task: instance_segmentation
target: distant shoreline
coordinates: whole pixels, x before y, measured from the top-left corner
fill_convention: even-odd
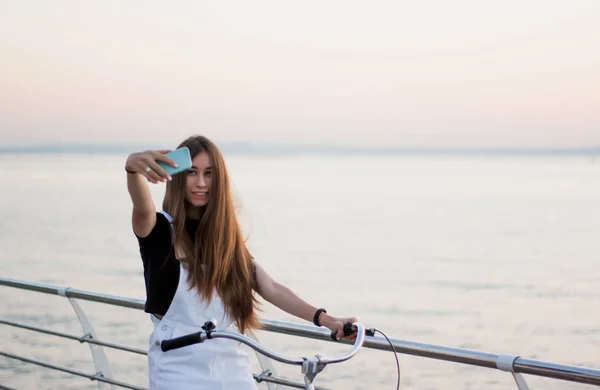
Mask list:
[[[600,156],[600,147],[580,148],[435,148],[365,148],[346,146],[330,146],[259,144],[235,143],[220,143],[220,149],[226,154],[255,155],[379,155],[383,156],[398,155],[489,155],[522,156]],[[48,145],[18,146],[0,147],[0,154],[126,154],[145,149],[162,148],[155,145],[86,145],[82,144],[64,145]]]

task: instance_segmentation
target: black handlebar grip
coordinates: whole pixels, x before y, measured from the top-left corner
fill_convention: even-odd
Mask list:
[[[356,332],[356,329],[351,322],[347,322],[344,326],[343,330],[344,332],[344,336],[348,336]],[[337,337],[337,333],[336,331],[332,331],[330,336],[332,340],[337,341],[338,341]]]
[[[184,347],[198,343],[202,342],[201,337],[202,331],[194,333],[175,338],[161,341],[161,350],[166,353],[167,351]]]

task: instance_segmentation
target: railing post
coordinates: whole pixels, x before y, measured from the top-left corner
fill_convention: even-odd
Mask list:
[[[523,376],[519,373],[515,372],[514,367],[514,361],[520,357],[517,355],[512,355],[502,354],[497,356],[496,365],[499,370],[505,371],[511,373],[519,389],[520,390],[530,390]]]
[[[96,334],[89,320],[84,311],[75,299],[70,298],[66,295],[70,287],[62,287],[58,289],[58,295],[62,296],[67,298],[74,310],[82,327],[84,333],[84,337],[95,339],[97,339]],[[108,360],[103,348],[99,345],[88,343],[92,356],[97,374],[106,377],[112,378],[112,372],[111,372]],[[116,390],[115,386],[98,381],[98,386],[100,390]]]

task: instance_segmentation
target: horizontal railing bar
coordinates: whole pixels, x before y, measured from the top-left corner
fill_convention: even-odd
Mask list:
[[[410,355],[495,369],[497,360],[500,355],[491,353],[408,341],[396,339],[390,339],[397,352]],[[580,383],[600,385],[600,370],[583,367],[563,365],[518,357],[515,361],[513,367],[516,372]],[[279,321],[262,320],[263,330],[273,332],[332,342],[326,330],[311,326]],[[143,310],[144,306],[143,302],[139,300],[108,295],[68,288],[64,294],[68,297]],[[0,277],[0,285],[58,295],[60,291],[65,291],[65,288],[42,283],[23,281]],[[388,351],[392,350],[386,340],[381,337],[368,337],[363,346],[367,348]],[[342,339],[341,343],[352,343]]]
[[[86,342],[99,345],[143,355],[147,355],[147,351],[127,347],[92,339],[87,336],[79,337],[64,333],[18,323],[10,321],[0,320],[0,324],[3,324],[46,334],[65,338],[82,342]],[[269,382],[288,386],[302,389],[306,387],[304,384],[277,377],[269,376],[260,376],[260,381]],[[259,381],[259,374],[254,374],[254,378]],[[325,390],[324,388],[316,387],[317,390],[320,389]]]
[[[55,370],[86,378],[91,380],[95,380],[125,388],[136,390],[148,390],[145,388],[118,381],[96,374],[89,374],[62,366],[56,365],[38,360],[24,357],[0,351],[0,355],[17,360]],[[253,374],[254,379],[258,382],[268,382],[301,389],[305,388],[304,383],[297,382],[274,376],[261,376],[258,374]],[[7,390],[16,390],[6,387],[0,385],[0,389]],[[327,390],[326,388],[316,386],[315,390]]]
[[[306,387],[304,383],[298,382],[293,381],[278,377],[272,376],[260,376],[260,374],[253,374],[254,379],[259,383],[262,382],[268,382],[272,383],[286,386],[301,389],[305,389]],[[329,390],[319,386],[315,386],[315,390]]]
[[[84,336],[82,339],[83,342],[87,342],[93,344],[102,346],[114,349],[119,350],[125,351],[137,354],[147,356],[147,351],[139,349],[112,343],[93,339],[89,336]]]
[[[496,368],[496,360],[498,355],[482,352],[456,348],[432,345],[389,338],[397,352],[417,356],[473,365],[490,368]],[[263,322],[264,330],[272,332],[302,337],[332,342],[329,331],[324,330],[310,326],[270,320]],[[383,337],[367,337],[362,347],[387,351],[393,351],[388,343]],[[341,343],[352,344],[351,341],[342,340],[335,343]]]
[[[564,365],[523,358],[518,358],[514,363],[514,367],[515,371],[525,374],[529,374],[539,376],[563,380],[567,380],[575,382],[599,386],[600,384],[600,370],[590,368]],[[565,379],[566,376],[570,379]]]
[[[89,337],[79,337],[64,333],[41,328],[27,325],[24,324],[0,319],[0,324],[3,324],[16,327],[38,332],[51,335],[65,338],[82,342],[88,342],[92,344],[96,344],[139,354],[143,355],[147,355],[146,351],[131,348],[88,338]],[[269,382],[302,389],[306,386],[300,382],[296,382],[282,378],[270,376],[262,376],[259,381]],[[259,376],[258,374],[253,374],[255,380],[258,380]],[[326,390],[323,387],[316,387],[316,389]]]
[[[410,355],[483,367],[497,369],[496,362],[500,355],[471,350],[420,343],[390,338],[396,352]],[[600,370],[584,367],[563,365],[518,357],[515,361],[513,367],[516,372],[580,383],[600,385]],[[264,320],[263,324],[266,331],[314,339],[332,342],[329,331],[305,325],[269,320]],[[367,337],[364,342],[363,347],[388,351],[393,351],[388,343],[383,337]],[[336,343],[353,344],[347,340],[343,340]]]
[[[81,341],[114,349],[119,350],[125,351],[137,354],[146,356],[148,351],[143,350],[112,343],[93,339],[89,336],[84,336]]]
[[[144,310],[144,302],[140,300],[92,292],[77,289],[61,287],[54,285],[44,283],[24,281],[8,278],[0,278],[0,284],[8,287],[12,287],[49,294],[54,295],[61,295],[62,290],[67,297],[108,304],[124,307]]]
[[[147,355],[146,351],[125,346],[117,344],[106,342],[98,340],[92,338],[88,335],[80,337],[60,332],[50,330],[15,322],[0,319],[0,324],[3,324],[15,327],[29,330],[60,337],[78,341],[107,347],[119,350],[125,351],[142,355]]]
[[[20,356],[0,351],[0,356],[3,356],[17,360],[51,369],[68,373],[72,375],[83,377],[91,380],[95,380],[124,388],[135,390],[146,390],[145,388],[129,384],[111,379],[98,374],[90,374],[83,372],[71,369],[70,368],[53,364],[34,359],[27,358]]]

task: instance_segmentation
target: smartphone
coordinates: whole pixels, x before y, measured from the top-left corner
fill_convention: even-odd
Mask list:
[[[165,155],[175,162],[179,167],[175,168],[170,165],[166,163],[161,161],[157,161],[157,164],[160,166],[171,176],[187,170],[192,167],[192,163],[189,149],[186,147],[182,147],[166,154]]]

